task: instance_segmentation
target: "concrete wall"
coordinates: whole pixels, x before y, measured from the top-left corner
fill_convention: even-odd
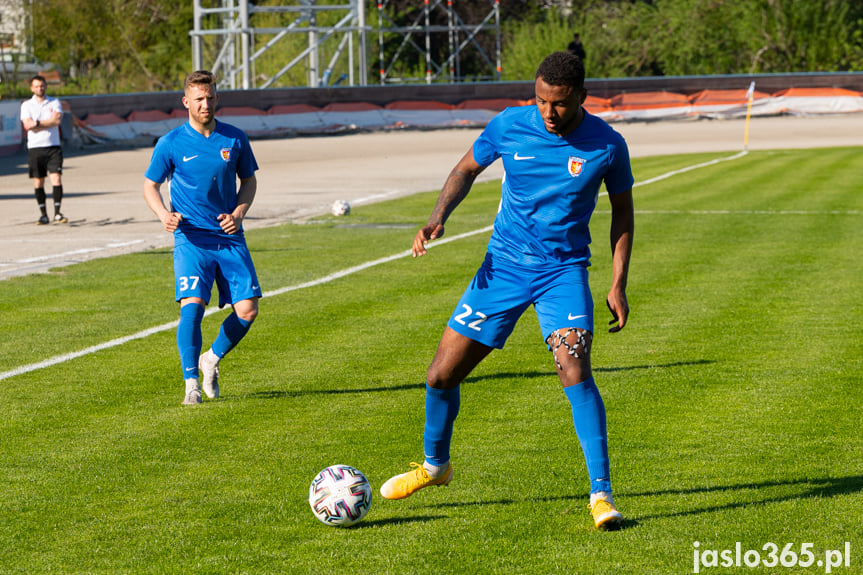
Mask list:
[[[533,82],[503,82],[499,83],[476,83],[319,88],[291,88],[220,91],[221,106],[248,106],[265,110],[274,105],[302,104],[323,107],[330,103],[367,102],[382,105],[399,100],[432,100],[452,104],[472,99],[512,98],[525,100],[534,97]],[[585,83],[589,94],[605,98],[628,92],[665,91],[688,94],[707,89],[746,89],[751,81],[755,81],[757,90],[764,92],[774,92],[788,88],[836,87],[863,92],[863,73],[825,73],[817,74],[658,77],[618,79],[588,79]],[[90,113],[113,113],[123,118],[132,111],[157,110],[167,111],[182,108],[180,91],[153,93],[62,97],[70,104],[73,114],[80,118]]]

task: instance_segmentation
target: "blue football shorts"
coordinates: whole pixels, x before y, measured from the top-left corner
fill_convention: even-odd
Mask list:
[[[560,329],[579,328],[593,332],[593,299],[589,288],[587,267],[580,265],[563,265],[547,269],[538,270],[494,262],[492,254],[486,254],[485,260],[458,303],[448,323],[449,327],[466,337],[494,348],[501,349],[524,311],[533,303],[538,318],[544,342],[551,333]]]
[[[255,297],[262,297],[262,292],[256,274],[250,253],[244,241],[236,242],[206,243],[191,240],[181,235],[176,235],[174,250],[175,300],[179,302],[182,298],[199,297],[209,304],[214,281],[218,288],[219,296],[219,307]]]

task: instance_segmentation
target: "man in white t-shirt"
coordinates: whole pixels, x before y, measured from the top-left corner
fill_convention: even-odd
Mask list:
[[[67,219],[60,211],[63,193],[63,187],[61,178],[63,158],[59,128],[63,114],[59,100],[46,96],[47,82],[44,77],[37,75],[31,79],[30,87],[33,97],[22,103],[20,113],[22,125],[27,134],[29,177],[33,179],[35,195],[41,212],[37,225],[44,225],[49,223],[46,207],[46,195],[44,187],[46,176],[50,176],[54,206],[54,223],[67,223]]]

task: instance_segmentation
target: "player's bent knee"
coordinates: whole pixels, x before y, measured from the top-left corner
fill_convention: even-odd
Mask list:
[[[238,317],[244,321],[249,322],[254,322],[258,315],[258,311],[256,307],[254,310],[250,310],[243,313],[236,311]]]
[[[554,357],[557,368],[562,372],[566,368],[575,368],[589,371],[590,361],[590,352],[592,341],[592,335],[590,331],[578,328],[564,328],[554,332],[545,340]]]
[[[451,389],[457,386],[460,382],[459,378],[458,378],[452,374],[445,374],[440,371],[433,365],[427,370],[426,383],[431,388],[444,390],[445,389]]]
[[[259,311],[256,298],[249,300],[244,300],[234,305],[234,312],[236,313],[237,317],[247,322],[252,322],[257,318]]]

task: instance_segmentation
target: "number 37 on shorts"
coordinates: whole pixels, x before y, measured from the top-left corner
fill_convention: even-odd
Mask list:
[[[197,289],[200,279],[198,276],[182,276],[178,278],[178,286],[180,292],[193,291]]]

